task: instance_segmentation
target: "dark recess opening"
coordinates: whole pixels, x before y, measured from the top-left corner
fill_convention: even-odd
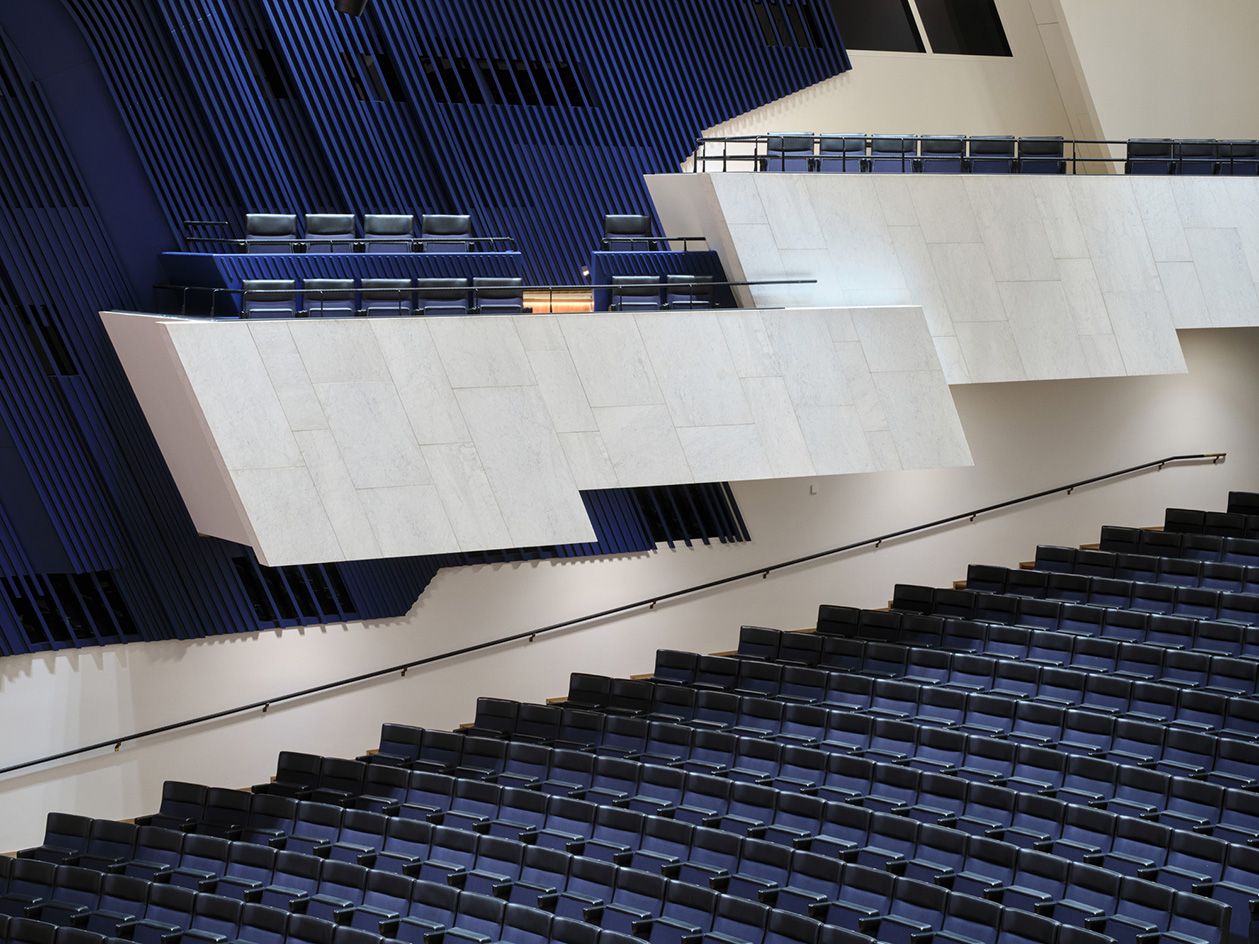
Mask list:
[[[924,52],[925,48],[913,16],[908,0],[829,0],[842,40],[849,50],[893,51],[898,52]]]
[[[1012,55],[994,0],[918,0],[918,7],[934,53],[1008,57]]]

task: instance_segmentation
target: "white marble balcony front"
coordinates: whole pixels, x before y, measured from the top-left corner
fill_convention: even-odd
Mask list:
[[[594,489],[842,474],[969,465],[971,457],[922,309],[908,306],[479,317],[214,321],[117,312],[103,313],[104,323],[199,531],[248,545],[270,566],[588,542],[596,539],[579,492]]]
[[[648,176],[647,181],[666,232],[706,236],[732,280],[816,279],[816,285],[755,287],[744,292],[745,303],[759,305],[922,306],[949,383],[1062,379],[1184,372],[1185,365],[1176,329],[1259,326],[1259,178],[787,173],[691,173]]]

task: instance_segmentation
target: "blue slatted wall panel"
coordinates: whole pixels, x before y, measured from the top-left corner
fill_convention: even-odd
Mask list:
[[[752,0],[638,0],[616,4],[569,0],[374,0],[363,19],[343,17],[318,0],[45,0],[0,5],[0,423],[0,654],[144,639],[179,638],[404,613],[441,567],[492,560],[639,552],[663,542],[748,539],[727,485],[586,493],[598,541],[588,546],[507,550],[491,554],[262,569],[248,549],[197,536],[97,317],[103,308],[143,308],[160,278],[159,253],[181,247],[182,220],[241,218],[246,211],[472,212],[478,233],[516,236],[526,280],[573,283],[598,238],[602,213],[648,207],[642,174],[676,168],[700,129],[847,69],[848,62],[826,4],[813,0],[774,0],[804,10],[808,36],[768,37],[758,27]]]

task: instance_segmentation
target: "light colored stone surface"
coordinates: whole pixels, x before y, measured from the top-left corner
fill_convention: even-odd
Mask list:
[[[948,383],[1062,379],[1184,371],[1175,329],[1259,325],[1259,180],[1248,178],[1127,177],[1122,175],[1005,176],[782,174],[650,175],[647,181],[666,230],[708,234],[727,271],[750,279],[813,278],[812,286],[757,286],[750,292],[760,305],[882,307],[921,306]],[[752,347],[730,345],[742,377]],[[705,201],[682,198],[688,189],[708,189]],[[796,212],[803,214],[798,233],[788,223]],[[825,251],[815,248],[819,226]]]
[[[855,473],[969,464],[969,452],[922,308],[902,306],[483,318],[306,320],[299,322],[198,322],[129,315],[118,337],[143,339],[144,328],[177,352],[170,358],[137,357],[128,369],[166,371],[164,381],[203,413],[207,431],[191,438],[206,454],[203,462],[181,464],[180,487],[195,495],[210,482],[231,500],[199,504],[198,528],[206,534],[252,538],[262,561],[273,565],[590,542],[595,538],[580,490]],[[120,340],[120,356],[154,347]]]

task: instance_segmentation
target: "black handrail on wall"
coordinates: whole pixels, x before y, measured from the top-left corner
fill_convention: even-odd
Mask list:
[[[592,613],[411,661],[175,722],[0,768],[0,776],[111,747],[117,752],[123,744],[261,709],[265,713],[271,706],[327,692],[396,674],[404,678],[408,670],[523,640],[533,641],[537,636],[645,608],[652,611],[658,604],[757,577],[766,579],[771,573],[867,547],[879,548],[885,542],[967,520],[972,522],[980,516],[1062,493],[1070,495],[1079,488],[1153,469],[1161,470],[1168,464],[1210,460],[1213,465],[1226,460],[1226,452],[1170,456],[956,514],[881,535],[631,602]]]

